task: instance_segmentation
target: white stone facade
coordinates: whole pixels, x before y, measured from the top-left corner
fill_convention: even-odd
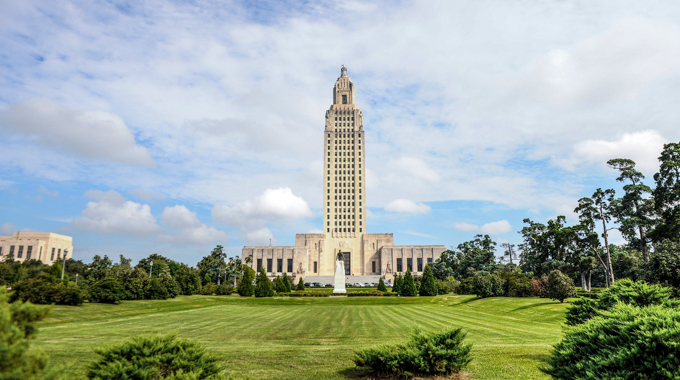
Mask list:
[[[420,275],[425,265],[436,260],[446,249],[444,245],[421,246],[395,246],[392,233],[366,233],[366,185],[365,138],[362,112],[355,103],[355,88],[347,73],[347,69],[343,67],[333,89],[333,103],[325,115],[323,190],[323,233],[297,234],[295,246],[247,246],[243,248],[242,258],[252,257],[251,267],[257,271],[263,266],[271,278],[284,273],[294,277],[333,276],[335,272],[336,258],[340,251],[345,258],[345,273],[349,276],[381,276],[390,281],[397,272],[397,264],[405,273],[408,262],[412,264],[411,271]]]
[[[0,261],[4,261],[11,253],[16,261],[22,262],[26,260],[34,259],[50,265],[56,261],[62,260],[65,254],[67,260],[72,258],[73,252],[72,237],[55,233],[41,232],[17,232],[12,236],[0,236]]]

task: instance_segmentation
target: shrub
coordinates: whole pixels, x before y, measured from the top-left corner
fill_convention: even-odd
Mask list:
[[[297,292],[283,293],[278,293],[277,296],[286,297],[328,297],[333,293],[329,292],[325,292],[307,291],[295,291]]]
[[[244,267],[244,275],[239,285],[237,290],[240,296],[250,297],[254,294],[254,289],[252,283],[254,276],[254,270],[248,267]]]
[[[456,280],[454,276],[449,276],[444,280],[446,283],[449,289],[448,293],[456,293],[458,288],[460,284],[460,281]]]
[[[474,277],[467,277],[462,280],[459,285],[456,291],[457,294],[475,294],[473,285],[474,279]]]
[[[414,279],[411,273],[410,268],[408,268],[403,278],[403,283],[402,281],[400,296],[417,296],[418,294]]]
[[[353,297],[372,296],[391,296],[396,295],[395,293],[381,292],[383,291],[375,290],[366,290],[368,291],[364,291],[350,292],[346,294],[349,297]]]
[[[167,289],[159,278],[150,278],[146,283],[144,289],[145,299],[159,299],[163,300],[168,298],[169,294]]]
[[[440,280],[436,280],[435,284],[437,289],[437,294],[441,295],[448,294],[450,289],[446,281]]]
[[[429,264],[427,264],[424,269],[420,287],[419,290],[419,294],[422,296],[437,296],[437,288],[435,283],[435,279]]]
[[[272,283],[268,278],[266,273],[264,267],[262,267],[256,279],[256,285],[254,291],[255,297],[271,297],[275,295],[274,289]]]
[[[532,278],[531,288],[531,292],[532,296],[541,297],[546,297],[547,295],[544,284],[540,279]]]
[[[503,281],[504,295],[511,297],[524,297],[532,294],[532,277],[527,274],[515,272],[502,272],[498,275]]]
[[[231,286],[224,284],[220,284],[222,285],[216,286],[215,294],[219,296],[226,295],[230,295],[234,293],[234,288]]]
[[[566,316],[566,325],[577,325],[583,323],[597,315],[597,302],[589,298],[582,297],[576,300],[570,304],[572,305],[567,309]]]
[[[94,283],[89,290],[91,302],[118,304],[123,299],[125,290],[121,284],[114,278],[105,278]]]
[[[287,273],[284,273],[282,280],[284,284],[285,288],[285,292],[291,292],[293,287],[293,285],[292,280],[288,277]]]
[[[594,317],[582,324],[568,329],[563,340],[555,346],[552,355],[547,361],[548,366],[541,370],[557,379],[677,379],[680,366],[680,311],[659,305],[642,307],[620,303],[615,306],[609,311],[604,311],[601,316]]]
[[[298,291],[304,291],[305,289],[305,287],[302,276],[301,278],[300,276],[296,289]]]
[[[59,297],[56,303],[61,304],[74,306],[78,306],[82,305],[89,295],[83,290],[74,284],[72,283],[68,285],[63,285],[61,284],[58,286],[59,290]]]
[[[494,275],[478,275],[473,277],[473,288],[474,294],[481,298],[491,297],[498,296],[502,296],[504,292],[503,287],[503,282],[498,276]]]
[[[575,291],[574,284],[571,278],[570,278],[558,270],[554,270],[549,273],[546,288],[548,297],[554,300],[559,300],[562,304],[566,298],[575,296]]]
[[[216,294],[217,290],[217,286],[213,283],[206,283],[208,284],[202,286],[199,293],[202,295],[212,295]]]
[[[387,289],[384,282],[382,277],[380,277],[378,285],[377,290],[384,292],[388,291],[387,290]]]
[[[416,332],[410,341],[403,345],[391,346],[386,346],[357,351],[354,361],[357,366],[371,367],[376,373],[408,375],[413,373],[445,375],[458,372],[467,366],[471,360],[470,353],[471,345],[462,343],[466,335],[458,328],[440,333],[425,334]]]
[[[216,358],[208,354],[198,343],[178,338],[174,335],[139,336],[127,342],[105,349],[94,350],[101,358],[89,366],[87,377],[91,379],[105,380],[110,379],[163,379],[167,378],[178,379],[218,379],[221,371]]]
[[[392,292],[394,292],[398,294],[402,293],[401,292],[403,280],[402,276],[400,274],[396,274],[394,277],[394,283],[392,288]]]
[[[274,290],[278,293],[284,293],[289,291],[288,289],[287,291],[284,281],[287,281],[278,276],[274,280],[273,284]]]

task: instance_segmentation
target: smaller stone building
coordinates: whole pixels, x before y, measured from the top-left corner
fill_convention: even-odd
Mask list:
[[[0,236],[0,261],[4,261],[11,253],[14,259],[21,262],[32,259],[37,260],[49,265],[64,258],[68,259],[72,258],[73,252],[72,237],[49,232],[17,232],[12,236]]]

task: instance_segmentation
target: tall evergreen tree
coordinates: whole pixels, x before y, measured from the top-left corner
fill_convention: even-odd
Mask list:
[[[272,282],[268,278],[266,273],[264,267],[262,267],[256,279],[256,283],[254,292],[256,297],[271,297],[275,295],[274,290]]]
[[[402,279],[401,274],[397,273],[394,277],[394,281],[392,289],[392,293],[393,292],[400,294],[401,293],[402,283]]]
[[[296,288],[297,291],[303,291],[305,290],[305,286],[302,277],[300,277],[297,285]]]
[[[287,292],[291,292],[293,285],[291,280],[289,276],[288,278],[287,272],[286,274],[285,272],[282,278],[285,287],[285,291]]]
[[[277,293],[282,293],[287,292],[286,286],[287,280],[282,278],[279,276],[277,276],[274,281],[274,288]]]
[[[419,293],[422,296],[437,296],[437,290],[434,276],[431,269],[429,264],[425,266],[424,271],[422,277]]]
[[[388,291],[387,290],[384,282],[382,277],[380,277],[379,282],[377,289],[378,290],[384,292]]]
[[[414,279],[411,273],[410,268],[407,268],[407,272],[404,276],[401,291],[401,296],[417,296],[418,294]]]
[[[680,242],[680,143],[669,143],[664,145],[664,148],[659,158],[660,164],[659,172],[654,175],[656,186],[653,192],[655,210],[659,217],[655,227],[650,233],[650,237],[656,244],[666,239],[676,242]]]
[[[252,284],[253,280],[254,272],[251,268],[246,266],[244,269],[244,275],[238,287],[238,292],[240,296],[251,297],[254,292],[254,288]]]

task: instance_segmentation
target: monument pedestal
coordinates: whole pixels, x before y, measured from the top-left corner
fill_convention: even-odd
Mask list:
[[[344,257],[341,251],[337,257],[335,274],[334,283],[334,287],[333,294],[346,294],[345,280]]]

